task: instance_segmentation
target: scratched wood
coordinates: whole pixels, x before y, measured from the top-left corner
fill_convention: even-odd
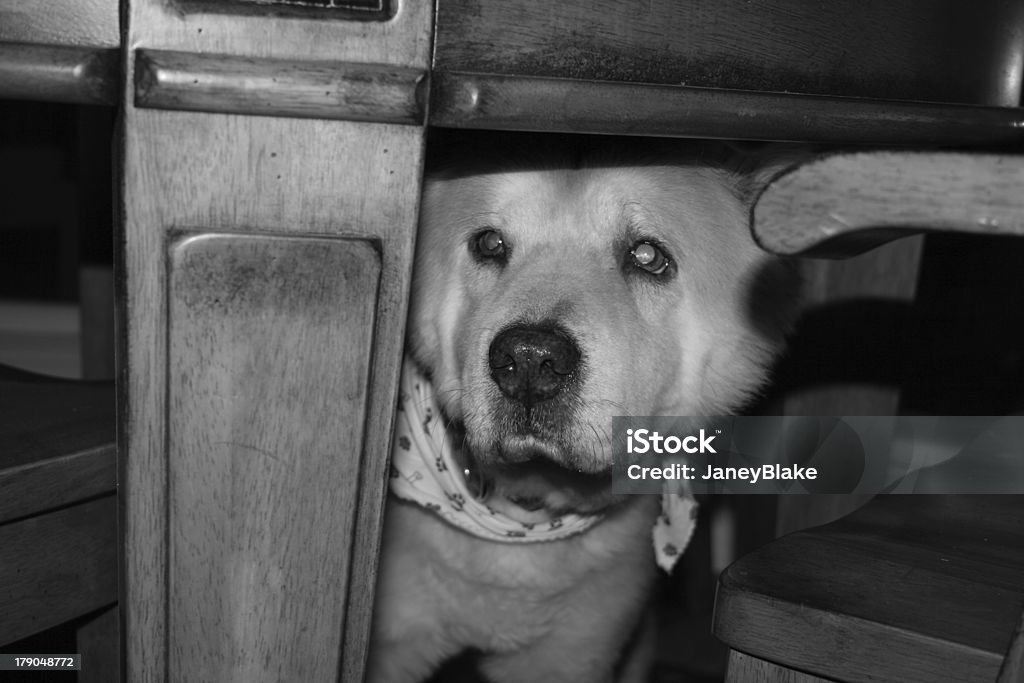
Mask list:
[[[391,20],[358,22],[261,13],[203,12],[161,0],[131,0],[127,8],[127,54],[122,123],[124,246],[117,282],[126,376],[120,388],[123,518],[126,554],[122,599],[126,672],[131,681],[203,680],[202,671],[217,672],[210,681],[289,680],[283,666],[312,651],[303,680],[361,680],[371,614],[394,396],[398,378],[418,203],[424,131],[422,125],[259,116],[260,111],[213,114],[136,107],[134,86],[139,50],[228,55],[238,59],[346,65],[369,64],[427,71],[432,9],[429,3],[401,3]],[[229,363],[226,350],[244,341],[229,315],[201,315],[169,286],[190,250],[216,235],[237,235],[228,255],[256,236],[293,241],[346,238],[355,255],[372,243],[379,258],[379,287],[340,291],[347,271],[304,272],[305,300],[281,293],[279,301],[295,310],[268,310],[268,329],[257,328],[258,307],[245,307],[237,313],[272,348],[301,347],[302,358],[285,352],[259,355],[259,363],[225,365],[210,377],[195,370],[197,362]],[[207,497],[226,490],[222,467],[231,462],[254,465],[238,483],[251,483],[249,500]],[[258,277],[249,277],[231,300],[252,304],[272,295]],[[278,461],[240,447],[212,446],[226,438],[278,455]],[[302,403],[320,417],[316,430],[295,410]],[[314,391],[304,400],[295,382],[313,374]],[[259,383],[273,378],[292,388],[291,398]],[[312,471],[326,475],[316,486],[322,500],[309,500]],[[172,488],[177,480],[197,485],[193,493]],[[182,379],[198,380],[203,390],[193,395]],[[353,328],[340,331],[331,319],[353,321]],[[301,598],[290,604],[275,595],[279,590]],[[339,304],[336,312],[323,309],[324,296]],[[237,416],[260,416],[260,421],[230,423]],[[356,350],[372,337],[371,357]],[[207,284],[228,287],[225,281],[212,276]],[[320,591],[321,599],[311,606],[310,591]],[[365,393],[358,391],[360,371],[365,375]],[[283,534],[274,542],[265,534],[273,529]],[[350,263],[329,246],[331,258]],[[238,530],[239,539],[218,535]],[[316,395],[325,405],[308,404]],[[205,416],[197,406],[213,406]],[[182,588],[198,588],[191,598]]]
[[[232,681],[325,680],[336,671],[342,624],[338,610],[345,600],[350,541],[359,494],[358,474],[380,260],[372,245],[362,240],[236,235],[203,235],[177,240],[171,250],[169,378],[169,631],[171,646],[170,679]]]

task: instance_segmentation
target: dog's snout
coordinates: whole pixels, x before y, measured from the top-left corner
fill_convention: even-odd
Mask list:
[[[528,407],[556,396],[575,378],[581,355],[579,348],[569,336],[560,330],[548,327],[517,326],[505,330],[497,335],[491,343],[489,351],[489,362],[492,378],[504,395]]]

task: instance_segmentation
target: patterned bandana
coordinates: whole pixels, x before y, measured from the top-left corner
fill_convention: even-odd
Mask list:
[[[456,447],[451,442],[429,381],[408,357],[404,361],[400,395],[393,441],[390,491],[399,498],[416,503],[434,512],[450,523],[482,539],[510,543],[531,543],[557,540],[583,532],[601,520],[602,514],[582,515],[571,513],[540,523],[520,522],[478,501],[470,492],[454,453]],[[697,505],[691,495],[672,492],[667,489],[662,496],[662,509],[653,529],[653,541],[658,565],[669,572],[690,540],[695,524]]]

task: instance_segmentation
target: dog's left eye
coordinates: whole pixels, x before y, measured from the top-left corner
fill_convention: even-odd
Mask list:
[[[657,245],[647,241],[642,241],[633,245],[630,251],[631,261],[634,266],[653,275],[662,275],[667,272],[671,264],[671,260],[663,250]]]
[[[470,244],[472,250],[477,257],[483,259],[503,261],[507,256],[507,248],[502,234],[499,230],[487,229],[478,233],[471,239]]]

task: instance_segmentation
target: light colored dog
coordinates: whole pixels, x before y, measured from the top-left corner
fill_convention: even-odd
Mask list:
[[[726,147],[705,142],[469,135],[429,170],[424,192],[408,333],[408,355],[401,414],[410,431],[396,437],[396,453],[416,449],[420,437],[449,453],[431,473],[397,468],[387,511],[368,681],[393,683],[423,681],[446,659],[470,647],[479,652],[481,672],[492,682],[642,680],[647,664],[638,652],[628,653],[656,572],[650,532],[659,512],[656,496],[612,496],[609,483],[611,416],[724,414],[740,407],[762,383],[794,312],[798,279],[792,267],[758,249],[748,228],[751,197],[778,164],[755,169],[734,160]],[[419,497],[402,493],[439,472],[456,488],[431,490]],[[453,517],[471,504],[491,517],[480,522]],[[476,534],[472,525],[496,519],[507,525]],[[557,534],[532,543],[528,533],[540,528]],[[428,405],[417,412],[409,406],[420,398]]]

